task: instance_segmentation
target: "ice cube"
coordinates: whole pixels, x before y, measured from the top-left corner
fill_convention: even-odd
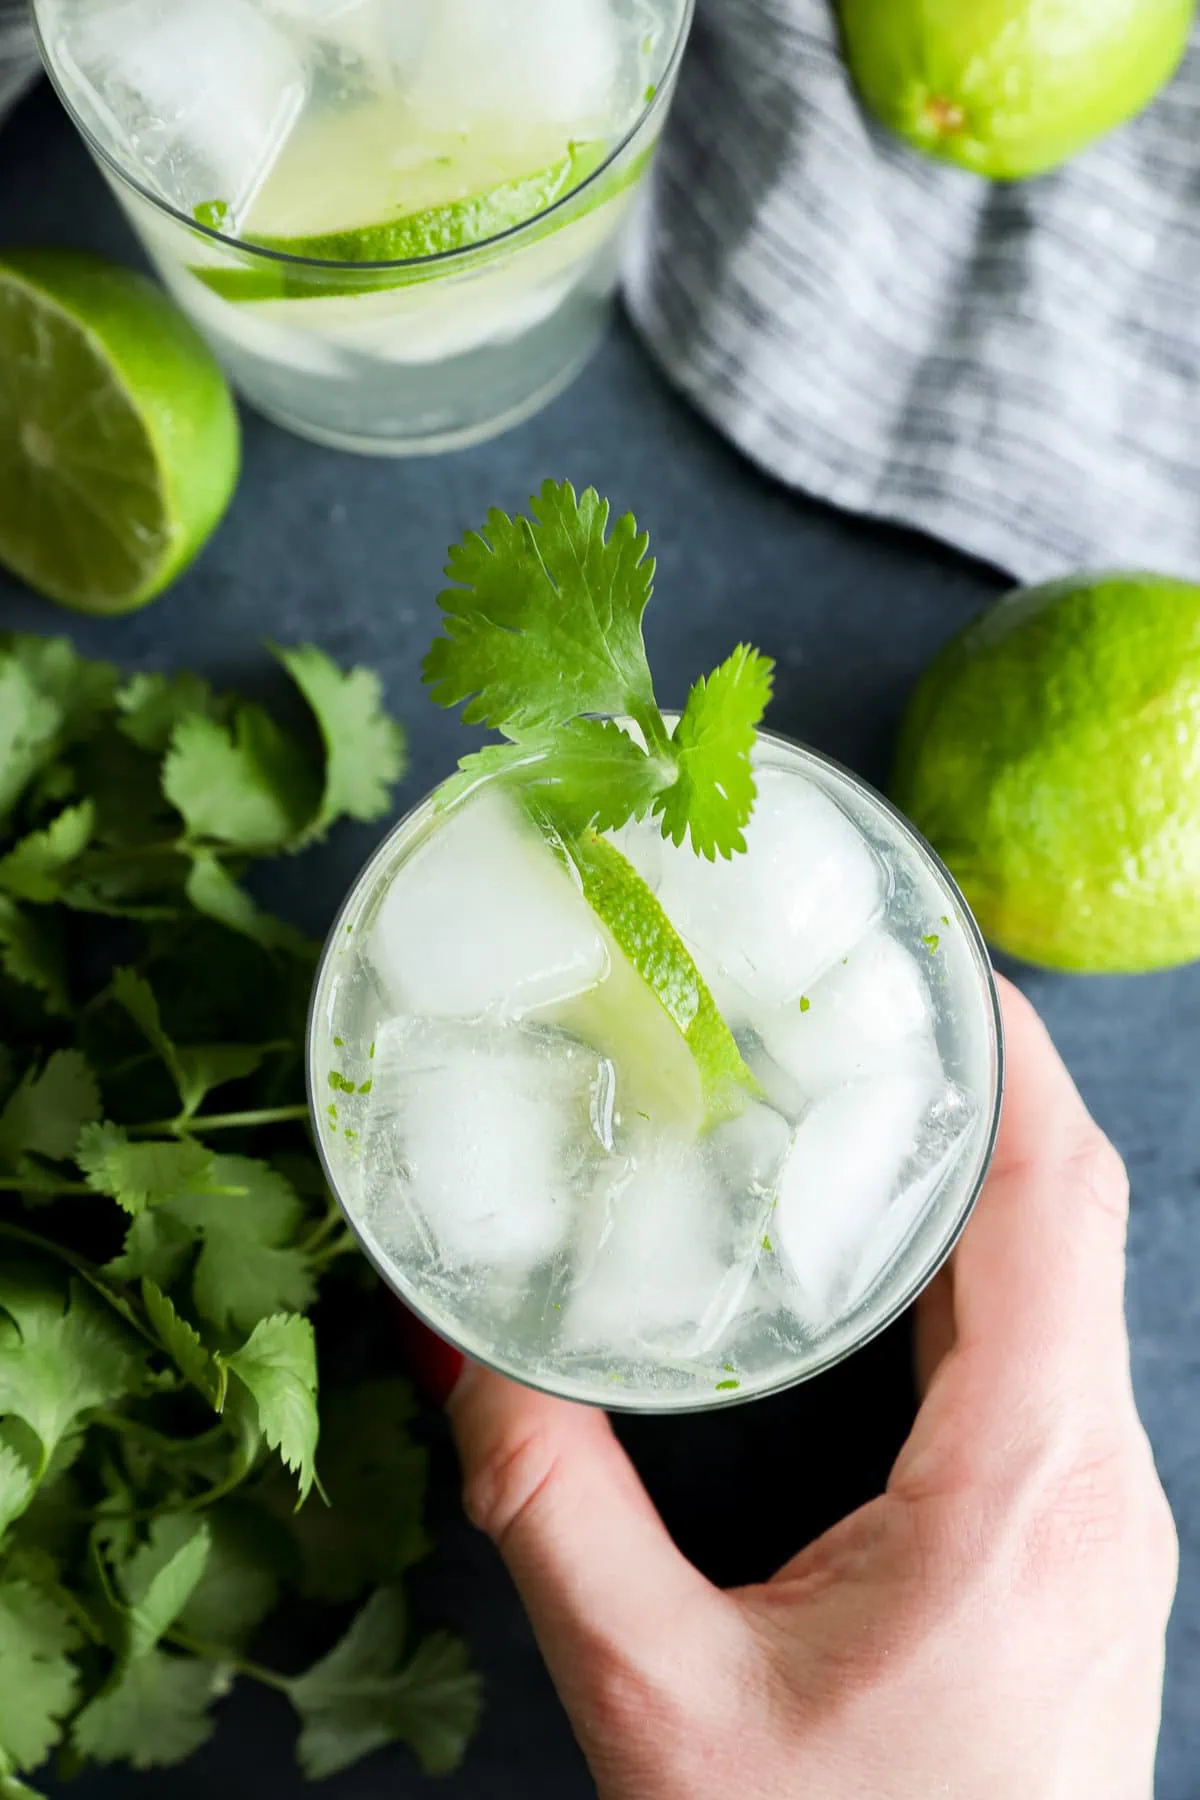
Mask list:
[[[709,985],[718,989],[723,976],[756,1003],[784,1004],[800,998],[819,977],[862,939],[883,908],[886,892],[884,868],[845,814],[812,783],[781,770],[759,769],[756,807],[746,832],[747,852],[709,865],[689,849],[665,846],[660,902],[695,954]]]
[[[692,1143],[663,1140],[646,1142],[601,1179],[579,1255],[577,1282],[562,1316],[562,1342],[566,1348],[638,1355],[671,1346],[681,1354],[698,1354],[719,1334],[746,1284],[731,1276],[718,1254],[717,1235],[721,1195],[717,1180]]]
[[[664,1353],[700,1357],[718,1344],[746,1302],[790,1132],[785,1120],[765,1106],[753,1105],[740,1117],[697,1141],[647,1134],[598,1182],[577,1247],[575,1286],[563,1317],[562,1342],[566,1348],[638,1356]]]
[[[610,957],[600,927],[574,880],[508,797],[484,790],[438,824],[397,875],[371,927],[367,954],[392,1004],[406,1011],[427,1016],[471,1018],[490,1014],[511,1017],[587,992],[607,975]]]
[[[513,120],[524,126],[540,123],[561,125],[579,135],[605,133],[612,112],[620,46],[610,0],[440,0],[432,19],[413,82],[413,103],[445,129],[465,129],[483,120]]]
[[[644,819],[630,821],[619,829],[606,834],[610,842],[631,864],[653,892],[657,894],[662,881],[664,842],[660,826],[656,821]]]
[[[173,0],[105,0],[88,8],[57,45],[57,53],[71,69],[74,100],[102,137],[167,201],[189,214],[198,204],[221,201],[228,209],[228,227],[236,231],[305,104],[308,88],[305,66],[287,36],[248,0],[205,0],[203,5],[182,5]]]
[[[877,1230],[870,1237],[855,1268],[846,1296],[850,1302],[860,1297],[880,1276],[915,1227],[926,1208],[958,1162],[978,1120],[978,1107],[973,1098],[953,1083],[948,1083],[925,1113],[913,1154],[906,1160],[899,1177],[898,1190]]]
[[[925,974],[913,956],[881,929],[875,929],[803,995],[804,1011],[799,1000],[755,1018],[756,1029],[769,1058],[797,1088],[791,1107],[863,1077],[888,1072],[915,1074],[938,1070],[932,1005]]]
[[[904,1171],[918,1158],[923,1120],[939,1098],[939,1084],[926,1076],[894,1075],[858,1082],[829,1094],[807,1113],[798,1126],[780,1178],[771,1236],[799,1291],[798,1311],[825,1321],[847,1304],[868,1243],[883,1226],[893,1201],[904,1184]]]
[[[592,1137],[591,1116],[600,1087],[612,1077],[603,1060],[564,1035],[512,1026],[491,1028],[410,1019],[385,1026],[378,1036],[363,1148],[364,1202],[368,1226],[381,1245],[404,1258],[413,1237],[442,1268],[478,1267],[507,1276],[521,1276],[554,1257],[571,1223],[582,1169],[604,1154]]]

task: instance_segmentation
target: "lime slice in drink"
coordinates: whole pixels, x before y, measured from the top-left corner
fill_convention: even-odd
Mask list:
[[[254,237],[257,244],[295,257],[319,261],[361,263],[409,261],[446,255],[495,238],[540,215],[588,177],[603,159],[603,144],[590,143],[570,146],[552,165],[503,181],[479,193],[447,203],[422,207],[385,221],[353,229],[311,235]]]
[[[136,608],[163,590],[198,553],[226,509],[240,468],[237,414],[225,379],[203,341],[148,279],[83,253],[43,249],[5,251],[0,257],[0,561],[45,596],[86,613],[115,614]]]
[[[613,973],[584,1003],[596,1015],[587,1021],[592,1041],[624,1067],[630,1092],[648,1098],[647,1111],[657,1111],[656,1100],[669,1095],[675,1114],[692,1115],[697,1131],[736,1116],[759,1089],[691,956],[649,886],[618,849],[591,832],[571,843],[570,854],[580,876],[585,896],[637,980],[627,981],[619,958],[614,958]],[[658,1004],[647,1013],[642,1004],[647,993]]]
[[[189,272],[222,298],[233,301],[316,300],[412,286],[446,273],[440,259],[490,242],[555,210],[535,235],[544,236],[578,220],[638,184],[653,151],[648,148],[605,173],[577,203],[564,208],[559,204],[585,186],[603,163],[608,149],[601,140],[570,144],[558,158],[533,172],[495,180],[462,197],[434,201],[398,211],[393,217],[345,229],[285,233],[248,230],[246,243],[296,261],[259,261],[232,267],[215,252],[192,264]],[[346,264],[346,278],[327,268],[313,272],[304,264]]]

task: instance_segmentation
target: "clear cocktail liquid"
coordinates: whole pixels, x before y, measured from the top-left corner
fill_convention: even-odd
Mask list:
[[[36,0],[46,63],[170,290],[206,335],[249,398],[287,426],[345,447],[390,452],[427,450],[472,441],[533,410],[568,380],[591,351],[609,316],[624,222],[665,114],[692,0]],[[379,232],[400,218],[441,214],[440,251],[418,257],[389,248]],[[499,235],[471,224],[472,207],[518,183],[529,203],[501,210]]]
[[[699,966],[762,1091],[734,1120],[706,1122],[695,1063],[680,1033],[592,911],[563,861],[506,789],[485,783],[447,809],[435,795],[387,840],[360,879],[330,940],[314,1000],[310,1067],[320,1144],[337,1194],[384,1277],[436,1328],[479,1360],[540,1387],[611,1407],[662,1410],[719,1404],[781,1387],[837,1359],[886,1323],[929,1278],[959,1231],[990,1157],[998,1106],[1000,1052],[994,989],[982,944],[957,890],[931,853],[878,796],[821,758],[764,735],[756,751],[759,791],[745,855],[714,865],[664,842],[653,822],[630,826],[614,839],[649,884]]]

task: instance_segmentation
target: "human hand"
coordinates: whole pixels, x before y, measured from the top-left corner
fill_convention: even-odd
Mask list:
[[[985,1190],[951,1263],[923,1298],[917,1324],[924,1403],[883,1495],[840,1523],[762,1585],[721,1593],[677,1552],[604,1416],[468,1368],[449,1403],[465,1471],[467,1512],[502,1550],[604,1800],[1010,1800],[1150,1800],[1160,1708],[1164,1633],[1176,1576],[1176,1534],[1133,1401],[1123,1307],[1127,1183],[1119,1157],[1091,1120],[1031,1006],[1005,983],[1009,1086],[998,1150]]]

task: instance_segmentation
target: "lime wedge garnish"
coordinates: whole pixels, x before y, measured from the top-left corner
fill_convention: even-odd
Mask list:
[[[608,150],[601,141],[573,144],[561,158],[537,171],[500,182],[473,196],[415,210],[375,224],[312,235],[249,235],[247,243],[284,256],[321,263],[412,265],[356,272],[342,280],[332,271],[315,272],[264,259],[252,266],[231,267],[212,262],[191,264],[190,273],[222,298],[237,302],[289,299],[317,299],[394,289],[429,280],[446,271],[434,260],[488,242],[538,218],[583,186],[601,165]],[[607,172],[577,205],[558,210],[544,225],[546,233],[577,220],[636,184],[647,166],[652,148]]]
[[[359,263],[408,261],[445,255],[497,237],[542,213],[584,180],[603,160],[603,144],[572,145],[556,162],[535,172],[504,181],[476,195],[443,204],[425,207],[378,224],[309,236],[260,236],[253,242],[291,256],[320,261]]]
[[[239,471],[239,435],[236,411],[224,377],[202,339],[148,279],[77,251],[7,250],[0,257],[0,560],[43,595],[84,612],[109,615],[133,609],[161,591],[199,551],[225,510]]]
[[[687,1050],[699,1086],[700,1127],[710,1127],[740,1113],[748,1100],[760,1091],[689,952],[649,886],[619,850],[591,832],[571,843],[569,852],[581,878],[584,895],[645,990],[649,992]],[[618,1009],[612,1023],[619,1035],[622,1021],[637,1021],[633,1003],[622,1005],[623,987],[615,972],[596,992],[595,1004]],[[642,1037],[643,1063],[658,1066],[658,1082],[671,1078],[652,1042]]]

